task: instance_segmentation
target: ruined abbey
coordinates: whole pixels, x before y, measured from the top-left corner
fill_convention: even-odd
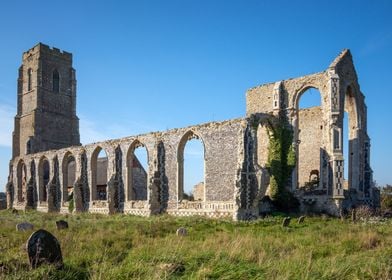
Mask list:
[[[72,54],[40,43],[23,54],[22,64],[19,70],[17,93],[17,112],[15,119],[13,138],[13,151],[6,190],[8,207],[19,209],[36,209],[40,211],[66,213],[70,212],[122,213],[147,216],[162,213],[181,216],[190,215],[205,215],[211,217],[231,217],[235,220],[247,219],[260,216],[264,203],[275,196],[277,191],[289,193],[295,197],[301,211],[339,215],[343,210],[365,204],[376,208],[379,204],[378,190],[374,188],[370,163],[370,139],[367,133],[367,115],[364,95],[361,91],[350,52],[346,49],[322,72],[254,87],[246,92],[246,116],[236,119],[126,137],[81,146],[79,134],[79,120],[76,114],[76,78],[72,63]],[[187,199],[184,195],[184,148],[187,141],[194,138],[199,139],[204,145],[204,183],[197,187],[197,200]],[[310,88],[316,88],[321,94],[321,106],[299,110],[299,101],[302,94]],[[133,152],[140,147],[146,148],[148,156],[148,168],[144,170]],[[344,131],[343,119],[346,111],[348,118],[348,131]],[[102,149],[106,152],[107,158],[97,158]],[[343,157],[343,145],[348,148],[348,158]],[[344,175],[344,161],[348,162],[348,175]],[[344,133],[348,134],[348,142],[344,143]],[[278,172],[276,168],[286,166]]]

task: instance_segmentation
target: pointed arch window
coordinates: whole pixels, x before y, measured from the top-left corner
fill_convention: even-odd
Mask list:
[[[60,84],[60,78],[59,73],[56,68],[53,72],[52,77],[53,92],[57,93],[59,92]]]
[[[27,72],[27,91],[30,91],[32,88],[32,70],[30,67]]]

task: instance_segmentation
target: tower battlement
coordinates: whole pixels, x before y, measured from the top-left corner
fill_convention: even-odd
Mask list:
[[[68,52],[55,47],[51,47],[47,45],[42,43],[38,43],[37,45],[23,53],[23,60],[24,60],[31,56],[38,54],[44,54],[54,56],[56,56],[65,60],[68,60],[72,61],[72,54]]]

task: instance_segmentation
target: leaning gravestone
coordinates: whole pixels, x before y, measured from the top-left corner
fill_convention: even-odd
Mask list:
[[[187,230],[185,228],[181,227],[179,228],[178,228],[176,232],[177,236],[186,236],[187,234]]]
[[[282,223],[282,227],[288,227],[290,223],[291,219],[290,217],[285,217]]]
[[[19,231],[27,231],[32,230],[34,229],[34,225],[30,223],[26,222],[21,222],[23,223],[18,223],[16,226],[16,230]]]
[[[41,229],[31,235],[27,242],[27,248],[29,259],[30,264],[32,268],[36,268],[43,264],[54,264],[58,268],[63,268],[63,262],[61,250],[60,245],[57,239],[50,233],[45,230]]]
[[[305,218],[305,216],[300,216],[298,220],[298,224],[302,224],[304,222]]]
[[[68,229],[69,225],[68,227],[68,222],[67,222],[63,220],[58,220],[60,221],[56,221],[56,226],[58,230],[67,229]]]

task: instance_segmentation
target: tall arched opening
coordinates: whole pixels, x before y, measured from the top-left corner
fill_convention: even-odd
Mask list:
[[[344,188],[347,189],[353,188],[359,190],[360,190],[359,181],[359,155],[358,130],[359,126],[357,110],[357,104],[353,89],[350,85],[345,92],[344,105],[343,132],[343,144],[344,168]]]
[[[148,189],[147,185],[148,179],[148,152],[144,144],[136,140],[130,147],[127,156],[127,196],[128,200],[147,200],[148,196]]]
[[[74,196],[74,185],[76,178],[76,163],[75,158],[72,153],[68,152],[67,152],[65,156],[64,156],[62,169],[63,179],[62,190],[63,198],[63,202],[68,202],[72,200]]]
[[[25,164],[23,160],[21,160],[18,162],[17,169],[17,198],[18,202],[24,202],[25,200],[26,191],[27,183],[26,179],[27,173],[27,169]]]
[[[193,201],[206,201],[205,169],[205,149],[204,144],[200,136],[189,130],[182,138],[179,143],[177,155],[178,177],[178,200],[180,201],[184,200]]]
[[[91,170],[92,180],[91,184],[92,188],[92,200],[107,200],[107,193],[108,171],[107,173],[108,165],[108,159],[107,154],[104,149],[98,146],[94,151],[92,155],[91,162]]]
[[[48,198],[48,191],[47,186],[49,182],[50,176],[50,167],[49,160],[45,157],[40,158],[38,174],[39,176],[38,180],[39,182],[38,186],[39,200],[41,202],[47,202]]]
[[[311,87],[305,90],[301,93],[297,103],[297,129],[296,133],[297,161],[297,180],[299,188],[303,188],[312,189],[320,186],[321,160],[323,132],[324,128],[321,95],[318,89]]]

